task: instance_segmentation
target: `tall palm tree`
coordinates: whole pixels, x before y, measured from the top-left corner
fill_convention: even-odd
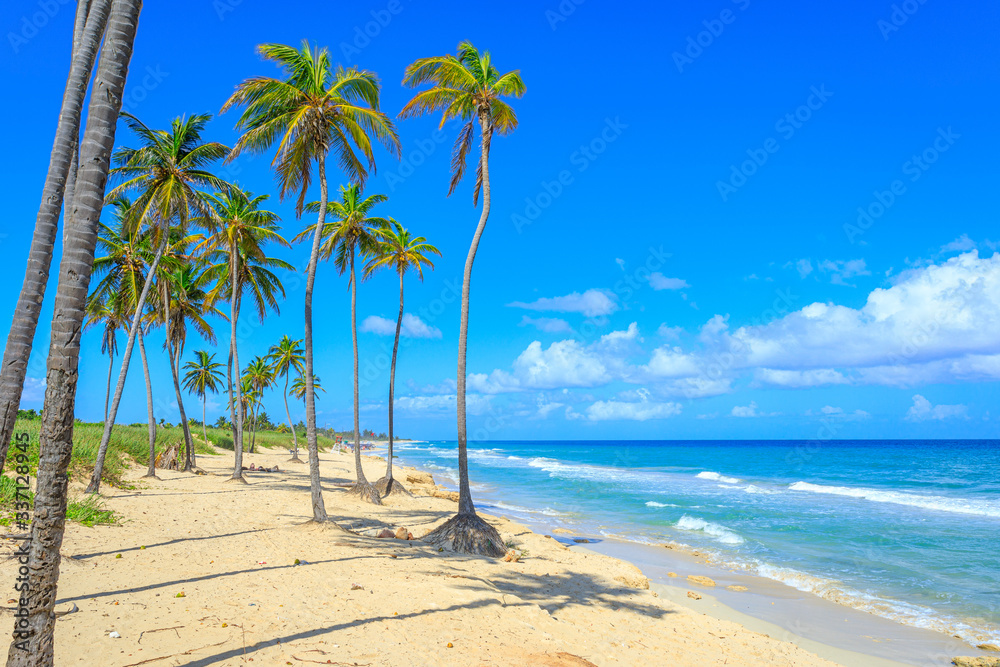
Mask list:
[[[250,454],[255,451],[255,439],[258,425],[257,418],[259,414],[255,409],[262,406],[263,392],[273,385],[275,377],[274,370],[267,359],[257,356],[248,365],[244,373],[249,380],[258,397],[252,417],[251,429],[251,439]]]
[[[112,173],[123,181],[106,196],[110,202],[130,192],[137,193],[125,221],[133,227],[144,223],[150,225],[159,243],[141,292],[136,300],[128,341],[123,355],[122,364],[111,410],[105,425],[94,473],[87,488],[88,493],[97,493],[100,483],[99,478],[126,379],[133,346],[137,336],[146,299],[160,259],[168,247],[171,225],[175,220],[182,236],[191,217],[206,210],[205,196],[197,187],[221,188],[227,185],[204,168],[228,154],[228,148],[217,142],[202,142],[202,134],[211,116],[206,114],[177,118],[172,121],[170,130],[153,130],[130,114],[122,113],[126,123],[139,140],[140,148],[122,148],[113,156],[117,166]]]
[[[379,231],[389,226],[390,219],[368,215],[375,206],[387,200],[386,195],[376,194],[364,198],[358,183],[340,187],[341,195],[340,201],[331,201],[328,206],[335,221],[323,224],[319,259],[327,259],[334,257],[335,265],[341,275],[349,272],[349,287],[351,291],[351,325],[353,348],[353,407],[356,473],[356,483],[350,487],[349,492],[377,505],[381,504],[381,497],[372,484],[367,481],[361,464],[359,418],[359,369],[356,312],[357,278],[355,268],[356,259],[359,254],[363,260],[377,254]],[[295,237],[294,241],[301,241],[316,235],[314,226],[309,226]]]
[[[483,209],[465,262],[461,308],[457,376],[457,426],[460,497],[458,514],[425,538],[435,542],[449,542],[457,551],[499,556],[505,552],[499,532],[476,515],[468,479],[466,411],[466,360],[470,285],[473,263],[490,211],[489,155],[493,134],[507,135],[517,128],[517,118],[512,108],[500,98],[507,96],[520,98],[526,90],[518,69],[501,75],[492,63],[489,51],[480,53],[469,41],[458,45],[458,54],[418,59],[406,68],[403,84],[414,88],[426,83],[431,86],[416,94],[399,113],[404,118],[441,111],[441,125],[453,118],[461,118],[465,123],[455,144],[452,157],[452,176],[449,188],[449,196],[462,179],[478,121],[481,144],[473,202],[477,206],[480,190],[483,195]]]
[[[302,340],[292,340],[289,336],[285,335],[278,344],[272,346],[267,355],[276,376],[285,378],[283,393],[283,398],[289,425],[293,436],[293,455],[289,462],[303,463],[298,455],[297,435],[291,417],[287,399],[288,395],[289,381],[293,371],[301,378],[304,371],[304,358],[301,346]]]
[[[307,384],[303,376],[298,376],[292,383],[290,389],[292,396],[304,402],[305,403]],[[325,389],[321,385],[321,381],[319,376],[313,376],[313,380],[312,385],[315,391],[320,391],[325,393]],[[316,398],[319,398],[317,394]]]
[[[77,4],[71,65],[63,96],[54,140],[40,204],[37,214],[24,277],[0,366],[0,471],[4,465],[20,402],[29,358],[50,271],[60,212],[63,207],[64,193],[69,175],[77,163],[81,113],[88,89],[96,56],[105,31],[112,0],[93,0]],[[70,206],[67,199],[63,226],[69,220]]]
[[[222,374],[219,370],[223,365],[215,360],[215,355],[203,350],[195,351],[196,360],[185,362],[184,367],[187,371],[184,377],[184,387],[189,393],[193,393],[202,399],[203,407],[203,417],[202,421],[204,442],[210,444],[207,435],[206,408],[208,392],[218,393],[220,385],[223,380]]]
[[[375,253],[365,268],[366,278],[381,269],[390,269],[396,272],[399,278],[399,307],[390,370],[388,414],[388,445],[386,474],[374,484],[376,488],[383,497],[398,492],[407,495],[411,494],[392,476],[394,427],[393,411],[394,407],[394,382],[397,356],[402,320],[404,312],[404,275],[411,270],[415,270],[420,280],[423,281],[423,265],[433,269],[433,263],[427,255],[433,254],[441,256],[441,252],[435,247],[427,243],[425,237],[414,237],[399,223],[393,220],[388,227],[380,231]]]
[[[194,444],[190,432],[190,427],[183,404],[180,381],[180,364],[186,341],[187,330],[189,322],[206,342],[215,345],[216,339],[213,330],[205,316],[215,315],[224,319],[226,316],[213,305],[207,287],[211,280],[211,272],[197,259],[192,258],[182,268],[159,278],[162,307],[161,321],[166,323],[164,345],[168,352],[175,392],[186,444],[184,470],[195,470]]]
[[[363,184],[370,170],[375,171],[373,141],[380,143],[398,158],[400,148],[399,139],[391,120],[379,108],[380,85],[376,76],[371,72],[339,68],[333,71],[328,49],[311,48],[306,40],[300,49],[278,44],[263,44],[258,47],[259,55],[283,68],[285,78],[253,77],[241,83],[221,111],[236,107],[245,107],[236,127],[243,132],[229,159],[244,152],[263,153],[277,140],[278,146],[272,165],[276,173],[281,198],[298,192],[297,214],[301,215],[315,164],[320,186],[320,204],[307,275],[304,312],[305,326],[304,330],[307,440],[309,451],[311,500],[314,521],[320,522],[328,520],[320,484],[314,389],[311,384],[314,373],[312,327],[312,298],[319,252],[321,230],[324,226],[328,200],[326,160],[331,150],[348,179]]]
[[[122,322],[121,313],[114,310],[116,303],[109,304],[103,300],[92,296],[88,301],[86,308],[87,313],[84,323],[84,331],[98,325],[103,325],[101,352],[109,357],[104,414],[105,421],[108,419],[108,414],[113,366],[114,359],[117,354],[117,331],[121,328]]]
[[[269,196],[252,194],[234,185],[209,198],[211,213],[197,218],[196,222],[208,230],[207,235],[201,237],[197,247],[216,263],[210,268],[218,282],[211,295],[213,300],[228,296],[230,303],[230,342],[227,369],[227,387],[234,433],[234,470],[231,480],[243,482],[242,469],[243,442],[242,437],[242,412],[236,408],[242,404],[240,382],[233,382],[233,369],[240,373],[237,339],[237,327],[244,293],[249,293],[261,323],[269,307],[277,311],[276,293],[285,294],[280,281],[270,268],[284,268],[295,271],[289,263],[266,256],[265,250],[266,244],[274,242],[287,247],[288,243],[279,233],[279,218],[276,213],[260,208]]]
[[[139,346],[147,397],[147,410],[149,453],[149,457],[147,473],[143,478],[157,478],[155,471],[155,460],[156,456],[155,447],[157,427],[155,418],[151,379],[149,371],[149,365],[144,343],[144,328],[140,327],[138,334],[138,342]]]
[[[71,459],[74,412],[78,375],[80,338],[111,154],[142,0],[114,0],[88,109],[86,129],[80,144],[79,169],[71,213],[67,224],[54,307],[47,366],[45,405],[40,436],[41,446],[36,478],[36,491],[27,566],[31,574],[31,593],[28,597],[27,614],[9,648],[7,666],[18,667],[54,664],[55,605],[68,496],[68,467]],[[46,244],[49,255],[55,239],[53,234]]]

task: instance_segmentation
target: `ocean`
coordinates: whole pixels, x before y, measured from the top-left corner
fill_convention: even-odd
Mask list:
[[[972,643],[1000,643],[1000,441],[809,441],[561,441],[470,443],[469,461],[474,499],[479,509],[538,525],[567,528],[580,533],[645,544],[682,543],[709,555],[713,564],[778,581],[821,597],[910,625],[956,635]],[[456,442],[396,442],[399,461],[433,472],[437,482],[457,488]]]

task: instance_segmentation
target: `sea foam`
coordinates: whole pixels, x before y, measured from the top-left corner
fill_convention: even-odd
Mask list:
[[[741,481],[739,479],[722,475],[716,472],[708,471],[697,473],[696,477],[698,478],[720,482],[728,484],[736,484]]]
[[[693,531],[700,531],[711,536],[721,543],[731,545],[736,545],[743,544],[745,540],[740,536],[734,532],[723,526],[684,514],[678,521],[676,525],[678,529]]]
[[[888,503],[914,507],[930,510],[1000,518],[1000,505],[991,502],[915,494],[902,492],[860,487],[826,486],[800,481],[790,485],[789,490],[843,496],[866,500],[873,502]]]

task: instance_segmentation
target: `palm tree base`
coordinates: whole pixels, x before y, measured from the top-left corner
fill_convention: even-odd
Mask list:
[[[305,462],[296,456],[292,457],[285,462],[289,463],[292,463],[305,464]]]
[[[95,494],[99,493],[99,486],[95,484],[93,480],[91,480],[85,490],[85,494]]]
[[[141,479],[149,479],[162,480],[155,473],[148,473],[144,475],[143,475]]]
[[[233,476],[226,480],[224,483],[232,483],[249,484],[243,476],[237,477]]]
[[[381,496],[374,486],[368,482],[356,482],[346,490],[349,494],[358,496],[362,500],[369,502],[375,505],[382,505]]]
[[[376,490],[380,493],[383,498],[394,495],[399,496],[413,497],[411,493],[396,479],[387,477],[382,477],[374,483]]]
[[[500,534],[493,526],[474,513],[459,513],[425,536],[421,540],[430,544],[447,547],[459,553],[482,555],[497,558],[504,556],[507,552]]]

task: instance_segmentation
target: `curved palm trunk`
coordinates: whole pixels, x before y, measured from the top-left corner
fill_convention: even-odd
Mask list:
[[[479,117],[482,134],[481,170],[483,189],[483,210],[467,256],[464,271],[461,311],[457,374],[457,424],[459,479],[459,513],[423,539],[432,543],[449,542],[456,551],[501,557],[506,550],[499,532],[476,514],[469,483],[467,449],[466,400],[466,367],[470,285],[474,260],[490,211],[490,190],[488,161],[491,139],[491,131],[484,112]]]
[[[104,420],[107,424],[111,389],[111,383],[113,371],[113,361],[114,357],[110,349],[108,350],[109,356],[109,361],[106,388],[106,397],[104,409]]]
[[[179,351],[171,340],[171,316],[169,304],[169,293],[166,281],[161,288],[161,299],[163,304],[167,351],[175,392],[185,443],[185,464],[183,471],[191,470],[191,461],[190,454],[193,444],[187,422],[187,418],[183,405],[182,395],[179,381],[177,361],[179,357]]]
[[[353,408],[354,430],[354,450],[357,480],[354,485],[350,488],[350,492],[358,495],[363,499],[377,505],[381,505],[381,496],[372,484],[366,479],[362,465],[360,445],[359,410],[359,366],[356,315],[356,305],[357,283],[355,275],[355,252],[352,248],[350,264],[351,302],[351,325],[353,349]]]
[[[195,468],[195,461],[194,444],[190,426],[182,402],[182,393],[180,387],[180,363],[183,352],[183,342],[179,342],[174,349],[174,379],[179,409],[181,415],[182,427],[187,445],[185,453],[185,466],[183,471],[189,471],[193,472]]]
[[[285,375],[286,379],[283,394],[283,398],[289,425],[291,429],[293,437],[293,455],[289,462],[293,462],[302,463],[298,456],[297,436],[294,425],[292,422],[288,405],[287,396],[289,378],[289,374],[287,371]]]
[[[130,327],[129,336],[124,353],[116,388],[110,411],[105,418],[105,423],[93,473],[86,489],[86,493],[97,493],[99,489],[103,467],[112,431],[122,397],[135,341],[139,333],[141,318],[149,292],[160,262],[167,248],[169,238],[165,224],[163,235],[147,274],[135,309]]]
[[[394,342],[391,360],[390,373],[388,416],[388,432],[387,467],[385,476],[376,483],[376,489],[383,495],[389,495],[393,493],[402,493],[406,495],[411,495],[398,481],[394,480],[392,472],[393,464],[394,418],[394,382],[397,356],[401,327],[401,322],[404,311],[404,297],[403,284],[404,274],[400,271],[400,298]]]
[[[304,312],[305,385],[305,394],[307,441],[310,476],[311,501],[313,513],[313,521],[322,522],[329,520],[322,494],[320,477],[316,423],[315,392],[313,382],[314,374],[312,324],[312,300],[320,248],[322,231],[324,225],[328,200],[328,193],[325,169],[325,156],[321,153],[318,159],[318,167],[320,182],[320,203],[317,226],[315,231],[307,273]]]
[[[55,605],[68,496],[67,471],[72,452],[75,398],[77,386],[81,331],[91,276],[100,218],[118,117],[142,0],[114,0],[93,94],[90,98],[87,126],[81,146],[81,165],[73,208],[67,225],[69,242],[63,250],[51,329],[45,402],[28,561],[28,582],[32,594],[28,596],[26,624],[14,635],[8,654],[8,667],[32,667],[54,664]]]
[[[241,388],[239,381],[233,382],[233,368],[239,377],[239,368],[237,344],[237,327],[240,303],[238,286],[235,284],[238,266],[238,256],[235,248],[230,248],[231,318],[230,362],[228,372],[229,394],[234,431],[234,469],[231,480],[245,483],[242,473],[243,443],[242,437],[243,423],[243,414]]]
[[[49,275],[60,213],[63,206],[64,190],[79,138],[81,113],[99,45],[106,26],[111,0],[95,0],[78,4],[76,19],[77,27],[70,70],[63,97],[48,169],[33,234],[23,283],[19,295],[0,368],[0,470],[4,465],[19,406],[35,333]],[[64,227],[72,212],[67,206],[64,217]]]
[[[203,436],[206,447],[209,443],[207,435],[206,411],[207,397],[207,392],[203,392],[202,396],[203,400]]]
[[[147,398],[148,427],[149,439],[149,460],[147,473],[144,477],[151,478],[155,478],[155,456],[156,426],[153,402],[152,388],[147,357],[144,344],[144,338],[141,327],[138,334],[138,340],[143,369]]]

